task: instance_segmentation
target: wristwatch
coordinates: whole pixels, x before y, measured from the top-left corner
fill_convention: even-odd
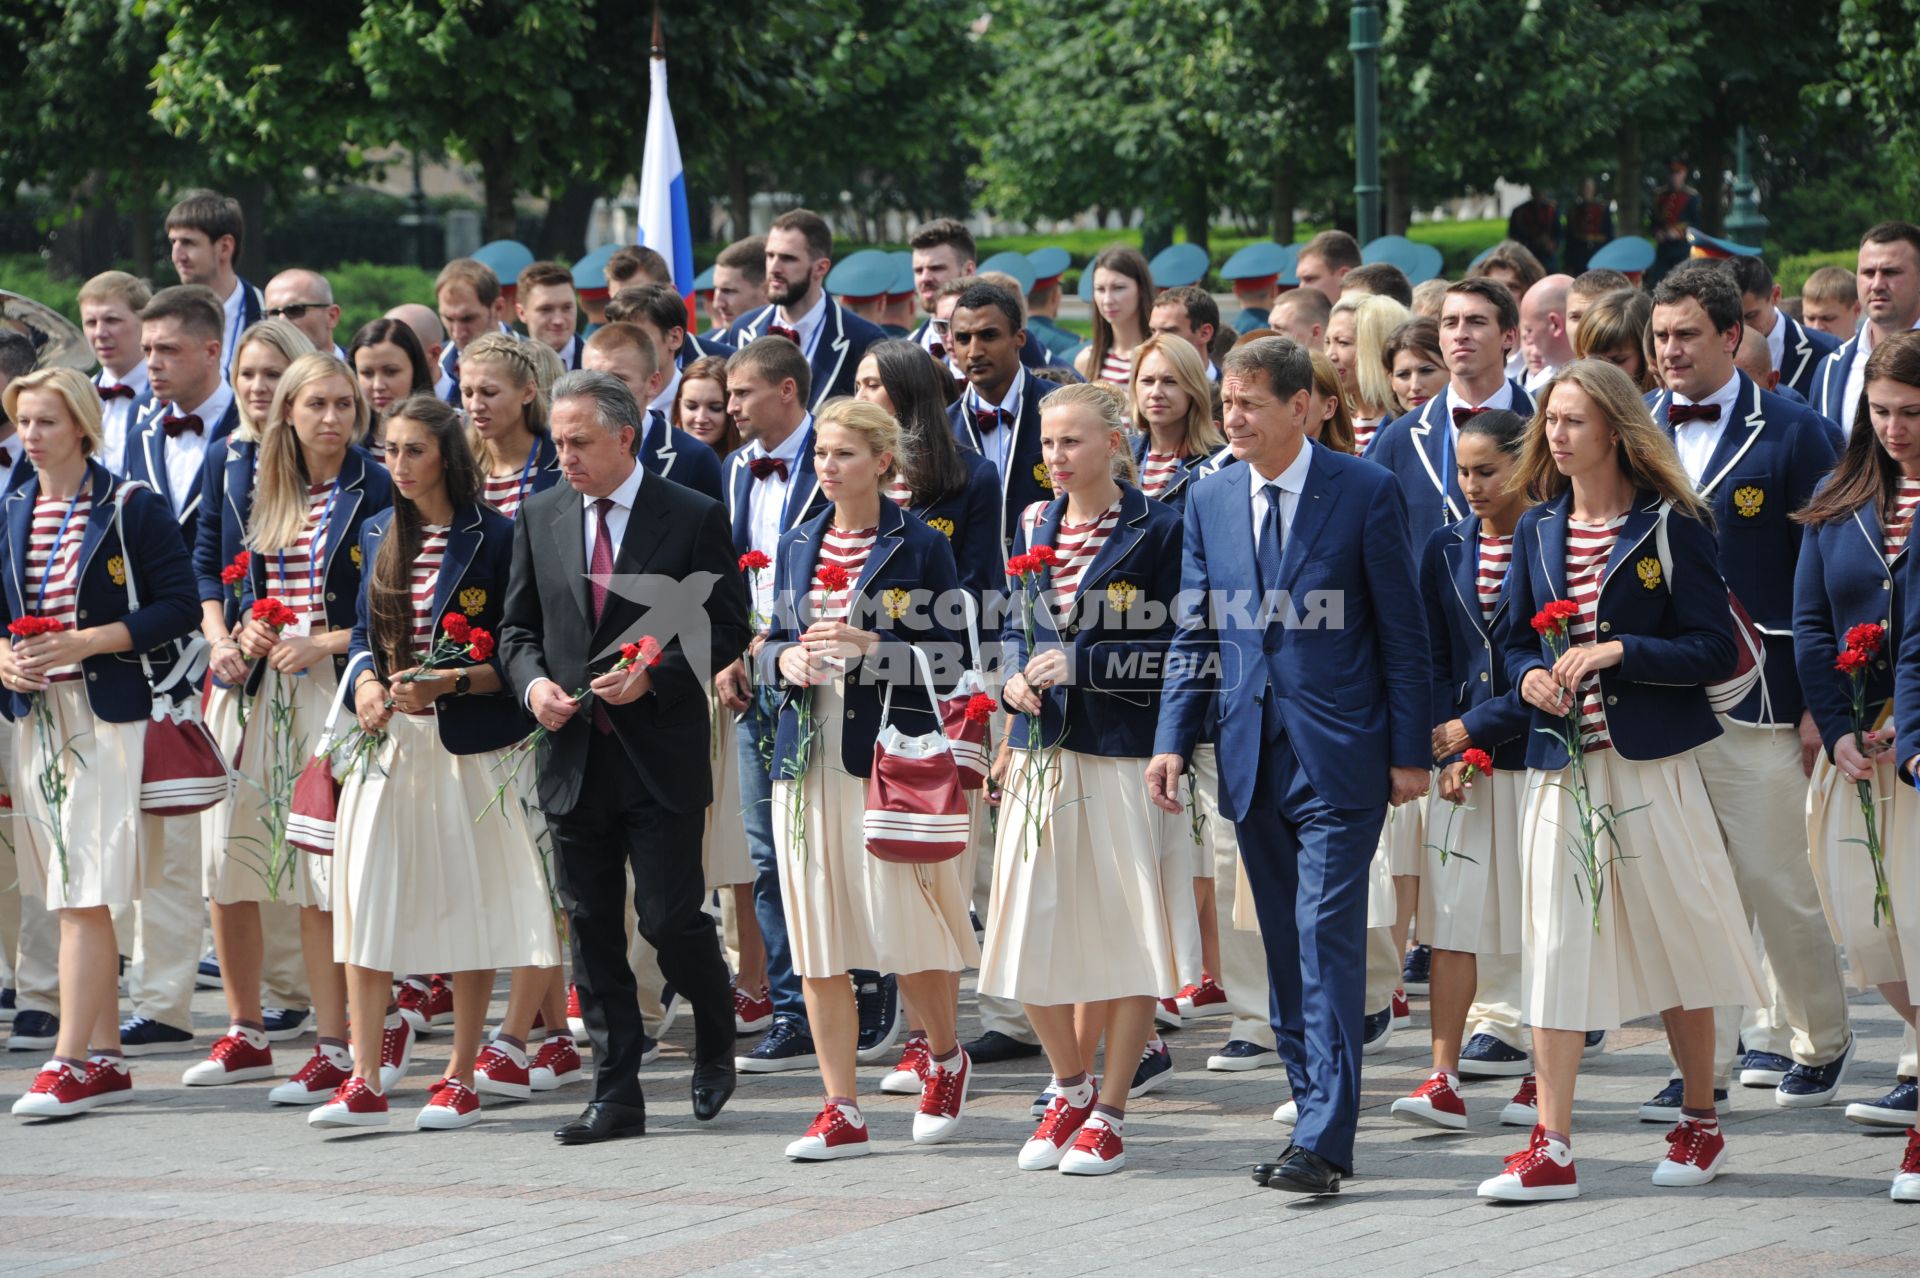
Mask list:
[[[470,676],[463,672],[456,677],[453,686],[453,695],[462,696],[470,692],[472,682]]]

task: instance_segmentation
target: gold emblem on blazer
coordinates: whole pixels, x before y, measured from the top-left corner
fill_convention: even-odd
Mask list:
[[[1033,475],[1036,483],[1052,492],[1054,488],[1047,465],[1043,462],[1035,465],[1033,469]]]
[[[484,588],[470,587],[461,591],[457,598],[460,607],[468,617],[476,616],[485,608],[488,596]]]
[[[909,592],[901,588],[891,588],[882,593],[882,604],[889,618],[899,620],[907,613],[911,600]]]
[[[1644,588],[1648,590],[1655,590],[1661,585],[1663,576],[1661,564],[1658,558],[1650,556],[1640,559],[1636,565],[1636,573]]]
[[[350,548],[350,559],[356,570],[363,568],[363,552],[361,547],[356,544]]]
[[[937,517],[927,521],[929,527],[951,540],[955,530],[955,524],[953,520],[943,517]]]
[[[125,562],[123,557],[117,555],[109,558],[107,562],[107,569],[113,584],[117,586],[125,586],[127,581]]]
[[[1133,583],[1117,579],[1109,584],[1106,591],[1106,597],[1109,607],[1117,612],[1124,612],[1131,608],[1137,596],[1137,588]]]
[[[1737,513],[1744,517],[1752,518],[1758,515],[1764,503],[1764,492],[1757,486],[1743,486],[1734,491],[1731,497]]]

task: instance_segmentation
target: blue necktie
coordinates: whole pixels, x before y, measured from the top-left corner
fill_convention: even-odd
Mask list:
[[[1277,481],[1267,483],[1263,490],[1267,503],[1261,534],[1256,551],[1261,587],[1265,591],[1274,592],[1279,590],[1283,547],[1283,536],[1280,514],[1281,486]]]

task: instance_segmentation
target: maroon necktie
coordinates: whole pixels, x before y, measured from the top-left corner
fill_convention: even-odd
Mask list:
[[[975,420],[977,428],[983,432],[989,432],[997,429],[1011,415],[996,409],[982,408],[975,413]]]
[[[1457,407],[1452,410],[1452,421],[1457,428],[1472,417],[1492,410],[1486,407],[1465,408]]]
[[[601,498],[594,501],[596,523],[594,544],[590,559],[589,574],[593,620],[597,626],[603,614],[609,593],[608,581],[613,571],[612,537],[607,519],[608,512],[616,505],[612,498]],[[613,725],[602,700],[595,698],[592,709],[593,722],[596,730],[604,734],[613,732]]]
[[[122,397],[129,399],[136,398],[136,392],[132,387],[122,384],[97,386],[99,398],[104,402],[109,402]]]
[[[203,424],[198,415],[170,416],[162,420],[161,426],[169,439],[177,438],[184,433],[200,434],[203,430]]]
[[[768,331],[770,335],[782,337],[792,342],[797,346],[800,342],[799,334],[795,328],[775,323],[770,325]]]
[[[1669,406],[1668,416],[1670,425],[1677,427],[1683,424],[1694,421],[1713,422],[1720,418],[1721,410],[1719,405],[1706,403],[1689,405],[1674,403]]]
[[[748,464],[752,478],[756,480],[764,479],[776,472],[784,483],[788,477],[788,465],[784,459],[763,457],[750,459]]]

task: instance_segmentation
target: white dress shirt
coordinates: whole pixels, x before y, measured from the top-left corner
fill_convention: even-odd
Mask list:
[[[223,384],[230,375],[232,357],[244,328],[244,303],[249,287],[245,280],[236,276],[235,285],[223,302],[225,317],[221,364],[221,375]]]
[[[798,345],[810,362],[818,344],[824,324],[828,302],[826,294],[822,289],[811,309],[796,320],[789,316],[784,306],[776,306],[769,328],[775,323],[794,329],[798,336]]]
[[[966,393],[966,411],[971,415],[987,410],[997,410],[1004,416],[1000,424],[993,432],[979,431],[982,455],[994,465],[998,474],[1004,478],[1008,467],[1013,434],[1018,424],[1022,407],[1024,370],[1020,370],[1013,378],[1005,400],[998,405],[988,403],[975,387],[970,385]]]
[[[646,471],[636,460],[631,472],[616,489],[607,495],[615,503],[605,516],[608,530],[615,544],[614,555],[617,561],[618,547],[623,541]],[[583,540],[586,561],[590,573],[598,533],[597,498],[581,493]],[[543,676],[533,680],[527,688],[523,703],[531,710],[532,693],[540,684],[554,682]]]
[[[202,472],[210,437],[232,405],[234,398],[231,388],[223,381],[218,385],[209,399],[194,409],[182,410],[175,402],[164,405],[155,421],[163,421],[170,416],[194,415],[200,419],[202,426],[199,432],[184,432],[170,439],[162,431],[161,440],[169,495],[176,518],[181,516],[193,494],[193,489]]]
[[[672,369],[672,376],[650,403],[649,408],[662,414],[671,420],[671,407],[677,395],[682,378],[681,371],[669,363],[668,367]]]
[[[1529,394],[1536,395],[1559,372],[1558,367],[1550,364],[1545,364],[1536,372],[1529,373],[1525,378],[1523,384]]]
[[[1719,406],[1719,416],[1713,421],[1691,421],[1676,427],[1675,444],[1684,468],[1697,487],[1703,482],[1706,469],[1734,411],[1739,384],[1737,371],[1724,385],[1711,395],[1699,401],[1693,401],[1675,392],[1672,401],[1675,405],[1702,404]]]
[[[1777,372],[1782,370],[1785,352],[1784,344],[1786,331],[1785,316],[1776,308],[1774,312],[1774,321],[1772,329],[1766,336],[1772,368]]]
[[[1456,408],[1512,411],[1514,400],[1512,381],[1504,378],[1498,390],[1481,403],[1469,403],[1458,394],[1450,382],[1444,393],[1443,418],[1457,444],[1459,429],[1453,422],[1453,412]]]
[[[103,442],[99,460],[115,475],[124,474],[125,445],[134,425],[135,404],[151,390],[145,362],[141,361],[122,378],[117,378],[103,367],[93,380],[98,387],[124,385],[135,390],[134,398],[119,397],[102,403],[103,416],[102,427]]]
[[[812,448],[812,420],[810,414],[779,446],[769,452],[756,440],[747,446],[748,459],[771,458],[787,462],[787,474],[784,479],[776,472],[761,479],[748,479],[748,525],[751,548],[767,555],[770,561],[777,562],[778,543],[784,528],[783,519],[792,485],[798,478],[798,462],[803,447]],[[757,572],[754,606],[761,618],[772,618],[774,570]]]
[[[1291,530],[1309,471],[1313,449],[1311,442],[1303,439],[1295,459],[1276,477],[1269,479],[1261,475],[1257,469],[1252,472],[1251,497],[1251,514],[1255,549],[1257,553],[1266,518],[1269,498],[1267,488],[1271,482],[1281,486],[1279,517],[1284,542],[1291,536]]]
[[[1871,323],[1862,323],[1858,330],[1858,335],[1841,405],[1841,426],[1850,436],[1860,396],[1864,388],[1864,375],[1865,365],[1870,355],[1874,338],[1874,332]],[[1912,327],[1920,330],[1920,319]]]

